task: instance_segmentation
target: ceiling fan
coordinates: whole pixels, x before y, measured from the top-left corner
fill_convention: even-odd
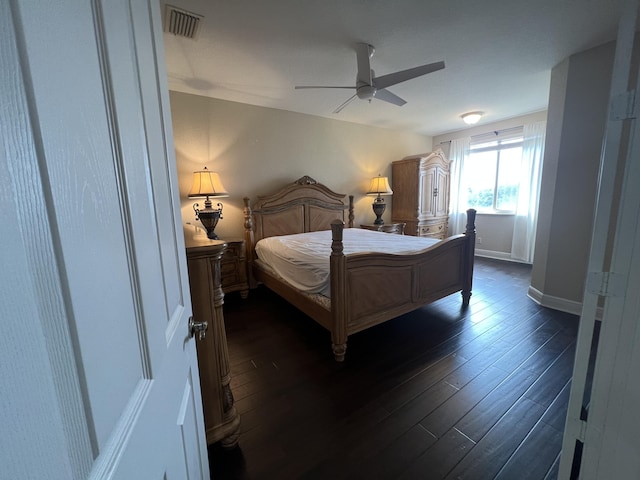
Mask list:
[[[370,101],[374,98],[381,100],[400,106],[406,104],[406,101],[386,89],[386,88],[417,77],[443,69],[445,65],[443,61],[432,63],[376,77],[374,72],[370,66],[370,60],[373,56],[375,49],[373,46],[365,43],[358,43],[356,46],[357,64],[358,69],[355,86],[295,86],[295,89],[315,89],[322,88],[355,89],[356,93],[335,109],[333,113],[338,113],[348,105],[355,98],[365,99]]]

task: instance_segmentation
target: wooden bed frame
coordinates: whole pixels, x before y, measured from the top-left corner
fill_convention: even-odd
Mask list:
[[[272,195],[259,196],[252,209],[249,198],[244,197],[245,234],[250,281],[252,288],[261,282],[330,331],[334,356],[337,361],[344,361],[347,336],[401,315],[456,292],[461,291],[463,308],[468,306],[471,295],[475,244],[475,209],[468,210],[466,232],[446,239],[419,254],[411,255],[397,255],[374,253],[344,255],[342,242],[345,217],[349,228],[353,227],[353,196],[349,196],[349,204],[344,204],[345,195],[338,194],[306,175]],[[264,237],[332,229],[332,251],[330,259],[330,277],[331,299],[320,303],[313,295],[298,291],[269,270],[260,267],[256,260],[254,245]]]

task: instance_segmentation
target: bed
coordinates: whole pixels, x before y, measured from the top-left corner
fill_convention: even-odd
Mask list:
[[[396,254],[372,252],[344,254],[345,222],[348,229],[354,226],[353,197],[336,193],[307,175],[271,194],[258,197],[252,206],[250,198],[244,197],[245,236],[251,288],[261,283],[279,295],[331,332],[332,350],[336,361],[344,361],[348,336],[406,313],[456,292],[461,292],[463,308],[468,306],[471,295],[475,241],[475,210],[467,210],[466,233],[449,237],[415,253]],[[256,246],[260,240],[274,237],[330,230],[329,279],[328,295],[298,290],[256,255]],[[367,233],[384,237],[393,242],[396,235],[371,231]]]

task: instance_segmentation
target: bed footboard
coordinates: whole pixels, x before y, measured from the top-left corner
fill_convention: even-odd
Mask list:
[[[468,306],[471,297],[475,240],[475,210],[469,210],[465,234],[450,237],[417,255],[394,255],[379,253],[344,255],[342,241],[343,223],[338,221],[332,224],[332,250],[330,264],[331,272],[332,344],[336,361],[344,361],[347,339],[349,335],[409,312],[460,290],[463,298],[463,308]]]

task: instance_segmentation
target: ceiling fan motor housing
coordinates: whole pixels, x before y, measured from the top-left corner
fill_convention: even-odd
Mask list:
[[[364,85],[357,88],[357,96],[361,99],[370,99],[374,97],[376,93],[377,90],[375,86],[368,85]]]

